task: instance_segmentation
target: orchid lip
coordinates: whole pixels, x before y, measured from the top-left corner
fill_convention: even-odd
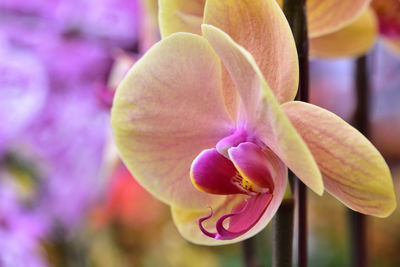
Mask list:
[[[199,219],[198,223],[199,227],[203,234],[209,237],[219,240],[231,240],[240,236],[248,232],[261,218],[268,207],[273,197],[272,194],[265,193],[253,196],[241,202],[235,207],[231,213],[223,215],[217,220],[216,225],[216,232],[214,233],[210,232],[203,227],[203,222],[209,219],[213,216],[213,210],[210,206],[211,213],[207,216]],[[226,219],[230,219],[229,224],[227,228],[223,225]]]
[[[206,149],[199,154],[197,158],[193,162],[191,168],[190,175],[193,185],[200,191],[212,194],[222,195],[239,194],[247,194],[247,191],[243,188],[232,182],[233,178],[237,176],[238,172],[232,162],[221,154],[215,149]]]
[[[224,221],[229,218],[233,216],[238,215],[244,212],[248,205],[248,201],[246,200],[245,199],[245,204],[243,208],[238,212],[233,212],[225,215],[219,218],[216,224],[217,233],[212,233],[208,231],[203,227],[202,223],[212,217],[213,213],[213,210],[210,206],[210,215],[207,216],[200,219],[199,220],[198,222],[200,230],[207,236],[214,238],[218,240],[229,240],[235,238],[237,234],[238,236],[243,234],[247,231],[235,232],[237,233],[229,232],[223,225]]]
[[[222,195],[239,194],[243,194],[252,195],[261,193],[272,192],[274,188],[273,176],[275,172],[272,167],[268,162],[269,159],[260,147],[250,142],[244,142],[235,147],[229,148],[228,153],[229,159],[219,153],[216,148],[203,150],[193,162],[191,167],[190,176],[193,184],[198,190],[206,193]]]
[[[244,128],[239,128],[230,135],[217,142],[216,148],[203,150],[192,163],[190,174],[193,185],[199,190],[206,193],[222,195],[226,195],[243,194],[248,196],[247,200],[242,201],[238,204],[229,212],[219,217],[215,225],[216,232],[210,232],[203,227],[203,222],[213,217],[214,212],[212,207],[209,207],[211,211],[209,215],[198,220],[198,224],[201,231],[206,236],[219,240],[232,240],[246,233],[258,222],[265,212],[272,200],[275,186],[274,179],[277,179],[276,161],[275,154],[270,151],[268,147],[258,145],[257,138],[249,136]]]

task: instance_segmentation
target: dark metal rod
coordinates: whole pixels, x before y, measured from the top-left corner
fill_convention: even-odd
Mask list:
[[[366,238],[366,219],[365,215],[359,213],[351,210],[350,209],[348,213],[349,215],[350,241],[350,252],[351,266],[356,267],[367,267],[366,255],[367,257]]]
[[[296,99],[305,102],[309,102],[309,46],[308,37],[306,4],[306,0],[284,0],[284,11],[295,38],[296,46],[298,54],[300,75],[299,80],[299,90]],[[306,267],[308,262],[308,248],[307,243],[308,239],[307,222],[307,191],[306,187],[299,179],[295,179],[295,195],[298,220],[297,226],[298,228],[298,238],[297,249],[298,253],[297,258],[298,267]]]
[[[242,248],[244,264],[245,267],[261,267],[261,264],[258,259],[254,244],[255,242],[255,238],[253,237],[248,239],[247,239],[242,242]]]
[[[367,56],[365,55],[356,59],[355,66],[355,87],[357,104],[353,119],[353,125],[363,134],[367,137],[369,136],[369,117],[370,95],[370,89],[368,77],[368,63]],[[367,250],[366,243],[367,245],[366,229],[367,225],[366,216],[360,213],[350,210],[349,211],[350,248],[351,267],[367,267]]]
[[[306,196],[307,191],[306,187],[298,178],[296,181],[296,191],[295,198],[297,202],[297,206],[296,206],[298,217],[298,241],[297,246],[298,250],[297,261],[299,267],[306,267],[308,262],[308,249],[307,242],[308,238],[307,237],[308,233],[307,224],[307,194]]]
[[[292,265],[293,232],[294,199],[285,199],[282,203],[274,217],[273,222],[273,232],[272,267],[291,267]]]

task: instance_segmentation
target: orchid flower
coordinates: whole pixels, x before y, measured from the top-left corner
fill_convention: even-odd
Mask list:
[[[312,1],[308,4],[307,9],[311,17],[309,21],[310,31],[310,55],[317,57],[356,57],[366,53],[371,49],[378,36],[382,38],[387,45],[393,50],[399,53],[400,49],[400,21],[397,14],[400,10],[400,1],[396,0],[369,0],[367,1],[329,1],[332,2],[337,2],[336,8],[318,12],[318,6],[317,1]],[[358,5],[358,10],[354,15],[351,22],[336,28],[332,27],[327,27],[325,31],[318,31],[313,28],[313,22],[318,20],[318,13],[328,16],[332,15],[336,10],[340,12],[345,5]],[[334,15],[338,20],[342,17]]]
[[[313,105],[293,100],[298,86],[298,67],[297,54],[291,31],[279,6],[274,0],[233,0],[229,1],[207,0],[200,34],[173,32],[171,25],[161,23],[162,40],[153,46],[131,69],[118,88],[114,99],[111,120],[115,141],[124,162],[133,175],[148,191],[171,207],[173,219],[180,233],[189,241],[200,244],[216,245],[236,242],[253,236],[267,225],[277,210],[286,192],[288,168],[312,190],[321,196],[325,189],[350,208],[363,213],[383,217],[388,216],[396,206],[390,172],[381,155],[364,136],[333,113]],[[166,4],[180,1],[161,1],[161,18]]]
[[[310,56],[315,57],[355,57],[363,54],[370,50],[376,39],[378,32],[378,21],[381,35],[390,48],[396,51],[400,51],[400,35],[398,34],[400,26],[397,16],[400,4],[399,0],[374,0],[370,6],[371,0],[355,0],[351,1],[335,0],[307,0],[308,26],[308,30],[310,45]],[[182,0],[160,0],[160,17],[161,31],[164,36],[171,34],[173,32],[182,31],[199,33],[204,11],[207,7],[205,6],[206,0],[200,0],[184,1]],[[280,6],[283,7],[283,0],[277,0]],[[388,36],[388,29],[391,31]],[[396,31],[392,30],[396,27]]]
[[[395,52],[400,53],[400,21],[399,17],[400,7],[400,0],[372,0],[344,1],[336,0],[322,1],[312,0],[307,2],[308,22],[310,41],[310,55],[316,57],[357,57],[369,51],[373,45],[378,35],[382,38],[389,48]]]

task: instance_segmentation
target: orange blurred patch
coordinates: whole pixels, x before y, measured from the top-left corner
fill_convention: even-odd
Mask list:
[[[103,205],[95,209],[93,213],[94,224],[98,226],[102,226],[113,222],[117,222],[134,228],[143,226],[155,221],[160,217],[163,216],[164,205],[152,196],[140,185],[138,183],[129,172],[124,165],[120,164],[116,169],[112,175],[108,191]]]

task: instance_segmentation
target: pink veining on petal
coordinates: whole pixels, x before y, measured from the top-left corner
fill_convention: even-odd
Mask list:
[[[232,162],[221,154],[214,148],[212,149],[207,149],[201,152],[192,163],[190,174],[192,182],[197,189],[201,191],[213,194],[220,194],[224,195],[233,194],[246,194],[246,191],[233,183],[232,180],[239,175],[239,174]]]
[[[244,234],[252,228],[259,220],[262,216],[269,205],[274,195],[267,193],[261,194],[255,195],[245,200],[234,207],[231,213],[221,216],[218,220],[216,224],[217,233],[212,233],[208,231],[203,227],[202,223],[212,217],[213,213],[212,208],[210,215],[202,218],[198,221],[200,230],[207,236],[220,240],[231,240]],[[229,218],[230,220],[227,229],[224,225],[225,220]]]

